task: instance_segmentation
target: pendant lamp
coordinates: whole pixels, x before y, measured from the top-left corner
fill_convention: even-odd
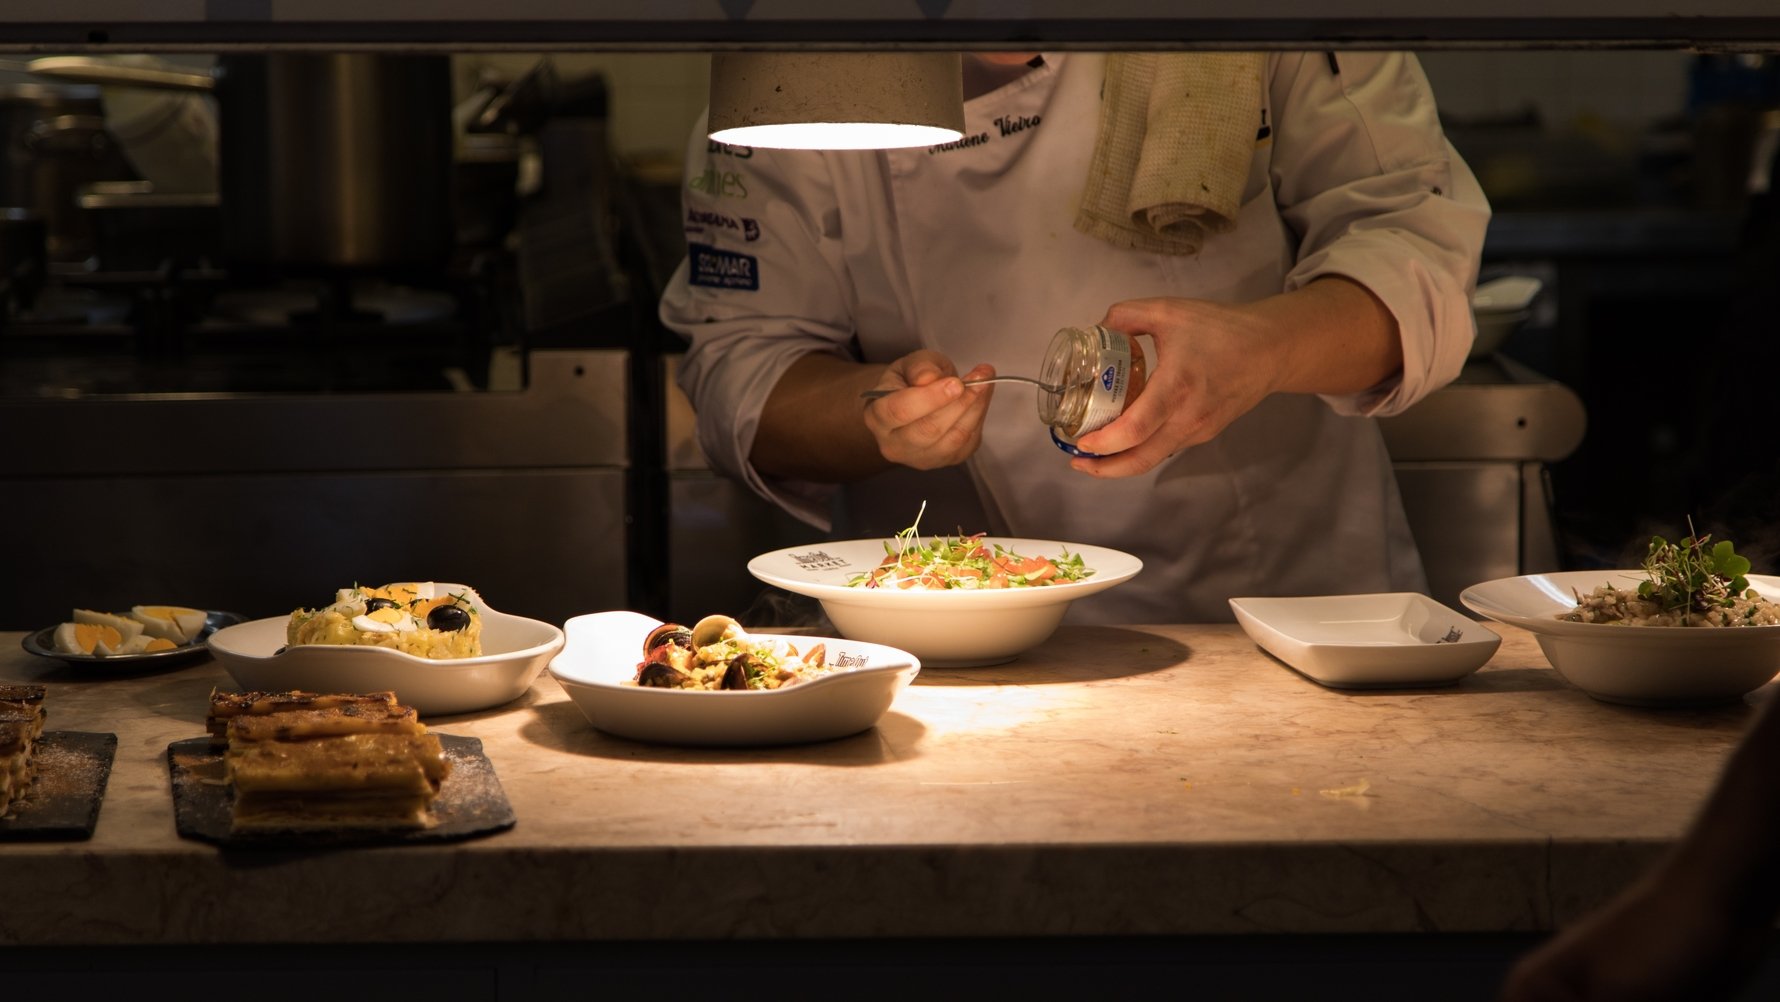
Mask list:
[[[929,146],[958,140],[963,135],[962,62],[958,53],[895,52],[881,53],[823,52],[725,52],[712,55],[709,136],[714,141],[737,146],[798,149],[874,149]]]

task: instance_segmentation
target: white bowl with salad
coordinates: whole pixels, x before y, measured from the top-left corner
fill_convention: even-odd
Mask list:
[[[1135,576],[1143,566],[1136,556],[1109,548],[1049,540],[978,535],[921,537],[912,530],[895,537],[823,542],[777,550],[752,558],[747,570],[763,582],[818,600],[833,626],[846,638],[894,646],[912,653],[927,667],[968,667],[1004,663],[1051,637],[1071,602],[1110,588]]]
[[[1780,671],[1780,576],[1748,574],[1750,563],[1727,542],[1689,535],[1674,543],[1654,537],[1643,568],[1556,572],[1500,579],[1474,585],[1461,592],[1461,601],[1474,612],[1532,632],[1553,668],[1565,679],[1601,701],[1642,706],[1689,706],[1736,700],[1770,682]]]

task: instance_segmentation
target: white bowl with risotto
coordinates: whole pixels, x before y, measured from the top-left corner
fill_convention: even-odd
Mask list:
[[[481,614],[481,655],[466,658],[428,659],[384,646],[313,644],[287,646],[288,615],[250,621],[216,631],[207,641],[211,652],[242,690],[250,691],[395,692],[399,701],[427,717],[469,712],[507,704],[525,693],[564,643],[564,632],[555,625],[493,610],[473,590],[457,584],[439,584],[438,588],[471,594]]]
[[[644,642],[663,622],[635,612],[613,611],[572,617],[565,625],[566,645],[549,663],[549,671],[596,729],[625,738],[656,743],[704,746],[757,746],[799,744],[845,737],[872,728],[887,713],[895,698],[921,670],[919,659],[898,648],[844,639],[794,635],[782,637],[805,654],[820,644],[823,662],[830,668],[803,681],[773,689],[714,690],[646,687],[636,684],[639,666],[645,659]]]
[[[757,555],[748,564],[749,572],[766,583],[818,600],[833,626],[846,638],[894,645],[915,654],[927,667],[971,667],[1004,663],[1050,638],[1072,602],[1104,591],[1134,577],[1143,566],[1136,556],[1109,548],[1047,540],[984,536],[978,540],[992,550],[997,547],[1028,559],[1079,556],[1082,569],[1091,572],[1079,580],[1009,587],[942,588],[885,586],[867,587],[850,583],[880,566],[897,541],[884,538],[815,543]]]
[[[1780,625],[1728,626],[1679,626],[1565,621],[1559,618],[1577,607],[1579,595],[1586,596],[1605,585],[1633,593],[1647,577],[1642,570],[1590,570],[1528,575],[1475,584],[1461,592],[1461,603],[1476,613],[1532,632],[1552,667],[1566,680],[1600,701],[1641,706],[1703,705],[1734,700],[1768,683],[1780,670]],[[1749,587],[1769,601],[1780,601],[1780,577],[1748,574]]]

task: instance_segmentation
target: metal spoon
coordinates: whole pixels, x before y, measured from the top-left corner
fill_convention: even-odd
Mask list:
[[[1018,382],[1030,384],[1044,391],[1052,393],[1060,393],[1066,389],[1066,385],[1046,383],[1040,380],[1021,376],[999,375],[994,377],[963,380],[964,385],[971,386],[988,383],[1005,382]],[[860,395],[865,399],[876,399],[897,391],[898,390],[866,390]]]

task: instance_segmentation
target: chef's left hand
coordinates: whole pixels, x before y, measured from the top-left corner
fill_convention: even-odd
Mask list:
[[[1144,386],[1118,419],[1078,439],[1079,448],[1105,458],[1074,458],[1071,468],[1100,477],[1121,477],[1145,473],[1179,450],[1209,441],[1276,389],[1271,337],[1262,320],[1245,307],[1184,298],[1157,298],[1121,302],[1110,307],[1101,325],[1132,335],[1150,334],[1155,346]]]
[[[1404,358],[1395,316],[1368,288],[1342,276],[1325,276],[1292,291],[1242,305],[1181,298],[1128,300],[1111,306],[1101,324],[1132,335],[1150,334],[1156,348],[1146,383],[1119,418],[1076,441],[1081,449],[1103,457],[1071,459],[1073,469],[1099,477],[1131,476],[1147,472],[1178,451],[1209,441],[1273,393],[1352,394],[1375,388],[1400,373]]]

